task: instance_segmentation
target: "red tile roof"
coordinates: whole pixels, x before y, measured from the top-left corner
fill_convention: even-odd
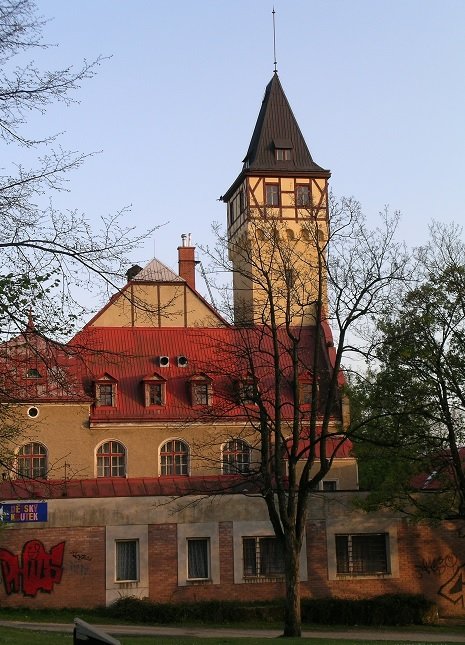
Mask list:
[[[18,479],[0,482],[0,500],[6,502],[10,500],[37,499],[103,498],[114,497],[175,496],[211,494],[216,492],[233,494],[258,492],[258,488],[250,478],[243,478],[239,476],[224,476],[187,477],[183,476],[175,477],[143,478],[107,478],[39,481]]]
[[[237,384],[254,370],[258,378],[262,396],[273,400],[275,380],[274,376],[272,339],[267,329],[209,328],[129,328],[87,327],[72,341],[76,352],[73,369],[80,372],[85,392],[91,397],[93,393],[93,384],[106,372],[117,382],[117,402],[115,407],[92,407],[91,423],[128,420],[144,422],[197,419],[244,416],[244,408],[237,403]],[[293,379],[289,340],[283,328],[278,336],[281,349],[280,367],[284,383],[282,396],[284,415],[293,416],[291,384]],[[211,408],[193,408],[189,390],[192,377],[202,375],[213,382],[213,399]],[[166,381],[166,405],[146,407],[145,403],[144,382],[148,375],[157,375]],[[300,337],[299,350],[302,374],[311,371],[314,352],[314,328],[299,329]],[[327,374],[329,357],[324,341],[321,345],[322,373]],[[159,364],[160,356],[168,357],[169,363],[165,368]],[[177,359],[181,356],[187,359],[186,366],[179,366]]]

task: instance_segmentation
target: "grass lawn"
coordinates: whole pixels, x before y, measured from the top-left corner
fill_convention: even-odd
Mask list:
[[[67,634],[26,630],[10,628],[2,628],[0,632],[0,644],[17,645],[70,645],[72,641],[72,634]],[[181,638],[175,637],[158,637],[124,636],[119,639],[122,645],[149,645],[155,643],[162,645],[199,645],[200,639],[186,637]],[[269,638],[258,639],[254,638],[221,638],[213,637],[208,639],[209,645],[264,645],[271,642]],[[360,641],[350,640],[329,639],[285,639],[286,645],[296,645],[300,643],[310,643],[314,645],[359,645]],[[390,641],[364,641],[364,645],[371,645],[389,642]],[[441,645],[447,645],[446,641]]]
[[[152,645],[156,643],[160,645],[199,645],[200,641],[208,641],[208,645],[265,645],[270,643],[271,638],[229,638],[219,637],[203,638],[155,636],[123,636],[119,638],[121,645]],[[72,633],[43,632],[37,631],[2,627],[0,631],[0,645],[72,645]],[[286,645],[295,645],[305,643],[313,645],[361,645],[379,645],[391,642],[400,645],[424,645],[428,642],[426,633],[424,643],[402,642],[396,640],[393,634],[393,641],[385,641],[373,640],[365,641],[346,639],[332,639],[328,633],[328,638],[321,639],[319,638],[285,639]],[[456,645],[443,640],[440,645]]]

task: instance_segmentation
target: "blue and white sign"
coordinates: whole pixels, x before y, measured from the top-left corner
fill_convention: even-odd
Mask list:
[[[9,523],[44,522],[47,522],[48,515],[47,502],[28,502],[24,503],[0,503],[0,522]]]

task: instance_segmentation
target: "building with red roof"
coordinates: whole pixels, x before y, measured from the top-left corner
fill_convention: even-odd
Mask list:
[[[322,249],[328,237],[328,171],[314,163],[276,73],[268,85],[241,172],[222,198],[227,205],[228,249],[233,275],[234,321],[227,320],[196,291],[196,250],[185,235],[180,246],[178,275],[154,258],[145,268],[131,267],[126,283],[66,346],[42,338],[31,323],[23,335],[5,344],[2,359],[3,398],[23,432],[0,482],[0,514],[8,528],[0,533],[0,604],[44,607],[105,605],[126,594],[162,602],[217,599],[270,599],[284,594],[284,571],[263,497],[263,419],[281,440],[280,451],[270,446],[276,469],[285,473],[292,458],[304,466],[311,453],[315,479],[300,562],[302,595],[371,595],[388,591],[424,589],[411,584],[415,565],[399,555],[409,530],[396,516],[369,516],[353,510],[352,499],[358,488],[357,465],[344,431],[349,417],[342,372],[333,374],[334,350],[330,329],[324,321],[325,282],[318,279]],[[333,376],[337,381],[336,395],[327,403]],[[455,600],[452,583],[442,594]]]

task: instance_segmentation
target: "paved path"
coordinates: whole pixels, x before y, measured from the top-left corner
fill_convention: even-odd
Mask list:
[[[203,639],[214,636],[228,638],[236,637],[275,638],[281,635],[282,631],[270,629],[256,630],[225,628],[181,627],[146,626],[126,625],[94,625],[99,629],[115,637],[127,635],[180,637],[185,636]],[[442,632],[438,626],[438,633],[432,633],[428,631],[422,632],[420,628],[414,632],[395,631],[391,632],[383,630],[349,628],[345,631],[303,631],[302,636],[308,639],[317,638],[349,639],[362,641],[367,640],[392,641],[399,643],[443,643],[448,642],[465,643],[465,626],[463,634]],[[72,632],[74,625],[53,623],[38,623],[1,620],[0,626],[43,631],[66,632]]]

